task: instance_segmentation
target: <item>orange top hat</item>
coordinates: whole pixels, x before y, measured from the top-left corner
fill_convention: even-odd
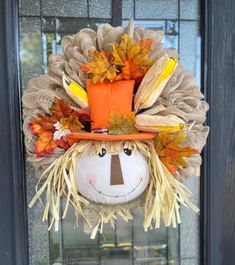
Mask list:
[[[70,145],[84,139],[104,141],[136,140],[151,139],[155,137],[155,133],[137,133],[122,135],[113,134],[109,134],[108,129],[108,124],[110,116],[112,112],[120,114],[130,113],[132,111],[133,93],[134,86],[135,82],[134,80],[124,80],[94,84],[89,78],[86,82],[87,91],[89,108],[91,117],[91,125],[92,131],[91,133],[83,132],[75,133],[71,133],[67,135],[67,139]]]

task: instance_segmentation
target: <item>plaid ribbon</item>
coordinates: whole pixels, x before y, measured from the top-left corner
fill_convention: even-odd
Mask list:
[[[92,131],[92,133],[106,134],[108,134],[109,130],[108,132],[108,129],[105,129],[97,128],[95,129],[90,130]]]

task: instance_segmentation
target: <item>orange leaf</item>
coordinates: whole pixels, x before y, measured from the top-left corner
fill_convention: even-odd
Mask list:
[[[150,49],[153,43],[153,39],[149,38],[145,39],[141,39],[139,42],[139,44],[140,44],[142,48],[146,48]]]
[[[112,49],[113,59],[112,63],[116,65],[122,67],[120,68],[121,74],[115,80],[128,79],[141,80],[152,65],[154,61],[147,56],[151,52],[151,48],[152,41],[151,39],[141,40],[137,43],[134,42],[129,35],[125,34],[122,38],[122,42],[119,44],[114,44]]]
[[[117,74],[117,70],[112,66],[111,61],[111,57],[109,53],[104,51],[99,52],[95,50],[91,50],[90,49],[89,54],[92,58],[94,60],[90,62],[85,64],[80,67],[81,70],[92,75],[92,80],[93,84],[100,83],[107,79],[107,80],[111,81],[115,80]]]
[[[128,80],[133,79],[139,81],[142,79],[149,69],[148,67],[140,66],[136,64],[131,60],[128,60],[124,61],[124,67],[121,68],[121,73],[117,78],[117,80],[121,80],[123,79]]]
[[[54,132],[55,128],[54,128],[53,124],[57,122],[57,119],[52,117],[42,116],[44,115],[39,115],[37,119],[34,120],[29,123],[29,127],[31,128],[33,134],[36,135],[37,135],[45,131],[50,131]]]
[[[35,121],[31,121],[28,126],[30,127],[28,128],[31,128],[33,134],[36,135],[42,133],[43,129],[42,131],[42,126],[39,124],[37,120],[33,120]]]
[[[41,157],[49,154],[53,152],[57,146],[57,141],[55,140],[53,140],[53,133],[49,131],[45,131],[40,134],[38,139],[35,145],[36,149],[36,155],[39,157]]]
[[[53,117],[54,116],[58,118],[68,117],[73,111],[70,104],[56,97],[55,96],[52,106],[50,110]]]
[[[179,166],[186,167],[187,167],[187,164],[183,157],[190,157],[195,154],[198,154],[198,151],[187,146],[186,147],[180,146],[185,142],[187,135],[182,131],[175,133],[164,132],[160,132],[157,137],[155,143],[155,147],[160,159],[163,163],[168,169],[171,173],[175,174]]]

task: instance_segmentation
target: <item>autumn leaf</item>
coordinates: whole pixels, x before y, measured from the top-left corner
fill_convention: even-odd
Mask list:
[[[56,140],[53,140],[53,137],[55,130],[54,124],[56,123],[58,119],[54,117],[49,117],[41,115],[40,114],[37,118],[29,123],[29,127],[31,128],[32,132],[34,135],[38,135],[38,138],[35,144],[35,149],[37,157],[41,157],[51,153],[54,151],[58,144]]]
[[[91,122],[90,113],[89,109],[87,108],[82,108],[78,110],[77,109],[76,113],[79,119],[79,121],[83,122],[81,123],[86,122]]]
[[[76,132],[80,131],[83,127],[83,126],[79,120],[77,115],[75,114],[77,113],[75,113],[71,114],[68,118],[61,118],[60,120],[61,126],[62,124],[61,129],[64,130],[68,129],[72,132]]]
[[[65,150],[67,150],[70,146],[68,142],[64,140],[64,138],[59,139],[61,140],[57,140],[57,146]]]
[[[84,127],[83,124],[87,125],[88,122],[90,122],[90,114],[88,109],[84,109],[74,110],[71,108],[70,104],[62,100],[55,97],[51,109],[51,116],[40,115],[29,123],[29,127],[32,131],[33,134],[38,136],[35,146],[36,156],[40,157],[51,154],[57,147],[67,150],[70,147],[64,136],[67,134],[66,130],[73,132],[80,131]]]
[[[120,44],[117,44],[117,43],[113,45],[112,50],[113,59],[112,63],[116,65],[124,66],[125,65],[124,62],[127,58],[128,50],[134,45],[134,41],[132,39],[128,34],[124,34],[122,37],[122,40]]]
[[[186,141],[187,134],[182,131],[180,131],[176,133],[162,132],[158,133],[158,134],[155,141],[155,147],[160,159],[167,168],[171,173],[175,174],[179,167],[179,166],[186,167],[187,167],[187,162],[183,159],[186,157],[192,157],[192,155],[197,154],[198,154],[198,151],[189,147],[190,146],[184,146],[183,148],[182,144]]]
[[[81,66],[81,70],[87,73],[92,75],[92,81],[95,85],[95,83],[101,83],[106,80],[112,81],[117,80],[127,80],[132,79],[140,81],[152,65],[154,61],[150,58],[148,56],[151,51],[152,39],[142,39],[138,42],[136,42],[127,34],[122,35],[122,40],[120,44],[114,44],[112,48],[112,53],[105,51],[99,52],[95,50],[89,51],[89,55],[92,57],[92,61]]]
[[[114,44],[112,49],[113,59],[112,63],[117,66],[121,67],[120,69],[121,73],[117,76],[116,80],[128,79],[141,80],[152,65],[154,61],[147,56],[151,51],[152,39],[141,40],[136,44],[129,35],[125,34],[122,38],[122,42],[119,44]]]
[[[135,115],[133,112],[127,113],[122,113],[112,112],[111,111],[110,116],[108,123],[108,129],[110,134],[118,135],[122,135],[138,133],[138,131],[135,127]]]
[[[45,131],[40,134],[38,139],[35,145],[36,151],[36,155],[39,157],[41,157],[49,154],[53,152],[57,146],[57,141],[55,140],[53,140],[53,133],[49,131]]]
[[[37,115],[39,116],[34,120],[29,123],[29,127],[31,128],[33,134],[36,135],[37,135],[45,131],[50,131],[54,132],[55,128],[54,125],[57,121],[57,119],[53,117],[49,117],[41,115]]]
[[[139,42],[139,43],[142,48],[151,49],[151,47],[153,43],[153,39],[149,38],[145,39],[141,39]],[[149,52],[148,50],[147,53]]]
[[[56,97],[55,97],[51,108],[50,111],[53,117],[60,118],[67,117],[71,116],[70,115],[73,111],[70,104]]]
[[[146,74],[149,69],[150,68],[142,67],[142,68],[134,63],[132,60],[127,60],[125,61],[124,62],[124,66],[121,70],[121,74],[117,76],[116,80],[128,80],[132,79],[137,80],[141,80],[145,74]]]
[[[65,150],[66,150],[69,148],[69,144],[62,138],[59,140],[54,140],[53,137],[53,133],[49,131],[45,131],[40,134],[38,139],[35,145],[36,153],[37,157],[43,157],[43,156],[51,154],[57,147],[59,147]]]
[[[94,60],[81,66],[81,70],[87,73],[92,75],[92,80],[93,84],[100,83],[107,79],[107,80],[111,81],[115,80],[115,79],[117,75],[117,71],[113,66],[111,62],[111,57],[109,53],[105,51],[101,51],[101,52],[95,50],[91,50],[90,49],[89,54],[92,58]]]

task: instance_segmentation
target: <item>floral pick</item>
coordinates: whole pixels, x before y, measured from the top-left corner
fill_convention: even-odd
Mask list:
[[[117,66],[121,66],[121,72],[117,78],[118,80],[127,79],[141,80],[152,65],[154,61],[148,57],[148,56],[151,51],[152,39],[143,39],[136,43],[128,34],[124,34],[122,38],[122,42],[119,44],[114,44],[112,51],[113,57],[114,59],[112,63]]]
[[[88,111],[82,109],[80,110],[73,110],[69,103],[55,97],[52,106],[50,110],[51,116],[40,115],[29,123],[29,127],[30,127],[34,135],[38,136],[35,146],[36,150],[36,156],[40,157],[51,154],[57,147],[61,148],[65,150],[69,148],[69,145],[66,138],[66,134],[73,132],[79,132],[83,127],[83,123],[89,121],[90,119]]]
[[[171,173],[175,174],[179,167],[179,166],[186,167],[187,165],[186,161],[183,159],[186,157],[191,157],[191,156],[199,153],[197,150],[193,149],[188,146],[184,146],[183,148],[182,144],[186,141],[187,134],[182,131],[180,131],[176,133],[162,132],[158,133],[158,134],[155,141],[155,147],[160,159],[166,167]]]
[[[142,80],[142,79],[154,62],[149,56],[151,51],[152,39],[142,39],[138,42],[136,42],[127,34],[122,35],[122,40],[120,44],[115,43],[112,47],[112,52],[106,51],[96,51],[90,50],[89,53],[90,56],[93,60],[81,66],[81,70],[91,75],[92,81],[94,84],[103,82],[107,80],[111,82],[115,80],[126,80],[133,79],[138,81]]]

